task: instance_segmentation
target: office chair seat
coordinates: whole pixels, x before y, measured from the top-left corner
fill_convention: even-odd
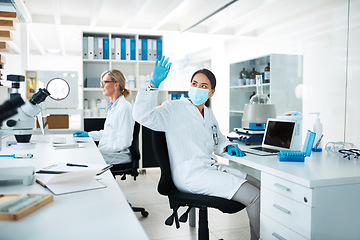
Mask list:
[[[138,170],[139,166],[139,161],[141,157],[140,155],[139,146],[139,138],[140,124],[136,122],[135,122],[133,135],[133,139],[132,143],[130,147],[131,158],[131,162],[127,163],[114,164],[111,168],[110,171],[115,179],[117,174],[118,175],[122,176],[120,180],[126,180],[126,175],[130,175],[133,176],[136,182],[136,178],[139,174]],[[129,202],[129,204],[134,212],[140,212],[143,217],[147,217],[149,213],[144,209],[146,208],[138,207],[133,207]]]
[[[179,222],[187,222],[189,211],[193,208],[199,208],[199,216],[198,239],[201,240],[209,240],[208,217],[208,209],[209,207],[217,209],[224,213],[235,213],[245,208],[245,206],[238,202],[218,197],[196,194],[180,192],[175,186],[172,180],[169,158],[165,134],[164,132],[152,131],[152,143],[155,157],[159,164],[161,169],[161,174],[158,186],[158,192],[162,195],[168,196],[170,207],[174,212],[166,219],[165,224],[171,226],[175,221],[176,228],[180,227]],[[184,214],[179,219],[178,216],[177,211],[180,207],[184,207],[187,206],[188,208]]]

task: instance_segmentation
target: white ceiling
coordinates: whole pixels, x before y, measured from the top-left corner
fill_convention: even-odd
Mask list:
[[[81,37],[83,31],[120,33],[125,32],[162,34],[174,32],[195,32],[231,36],[264,37],[277,37],[292,39],[315,34],[333,23],[327,22],[329,14],[336,14],[337,10],[344,7],[344,0],[199,0],[12,0],[20,11],[28,25],[30,54],[47,54],[52,51],[59,51],[59,55],[81,55]],[[20,37],[14,36],[14,45],[20,49]],[[13,35],[18,35],[20,26],[16,26],[18,30]],[[231,4],[222,10],[227,4]],[[5,8],[1,4],[0,8]]]

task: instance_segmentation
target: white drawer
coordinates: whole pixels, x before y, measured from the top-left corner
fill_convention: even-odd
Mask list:
[[[263,186],[276,192],[286,196],[308,206],[313,207],[313,190],[297,184],[278,177],[266,173],[262,173],[261,178],[261,184],[262,188]]]
[[[278,222],[298,233],[310,239],[311,221],[311,212],[312,208],[291,199],[268,189],[262,186],[261,191],[261,212],[271,217]]]
[[[304,237],[295,232],[279,223],[264,214],[261,214],[261,222],[260,226],[261,230],[260,234],[262,240],[306,240],[308,239]]]

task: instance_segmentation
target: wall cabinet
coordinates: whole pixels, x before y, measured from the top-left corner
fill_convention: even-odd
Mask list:
[[[301,100],[303,76],[302,75],[302,56],[296,55],[274,54],[269,55],[230,64],[229,111],[229,130],[231,131],[235,128],[240,128],[245,104],[248,104],[252,95],[256,94],[257,91],[255,81],[250,79],[250,74],[254,69],[258,74],[263,76],[263,81],[261,84],[264,93],[270,97],[271,103],[275,104],[277,116],[289,111],[297,111],[302,112],[302,98]],[[264,71],[268,64],[270,64],[270,77],[269,81],[264,81],[266,79]],[[240,74],[244,69],[248,72],[247,79],[240,78]]]

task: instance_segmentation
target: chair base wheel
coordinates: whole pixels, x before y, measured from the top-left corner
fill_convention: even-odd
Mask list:
[[[146,211],[142,211],[141,214],[143,217],[147,217],[149,213]]]

